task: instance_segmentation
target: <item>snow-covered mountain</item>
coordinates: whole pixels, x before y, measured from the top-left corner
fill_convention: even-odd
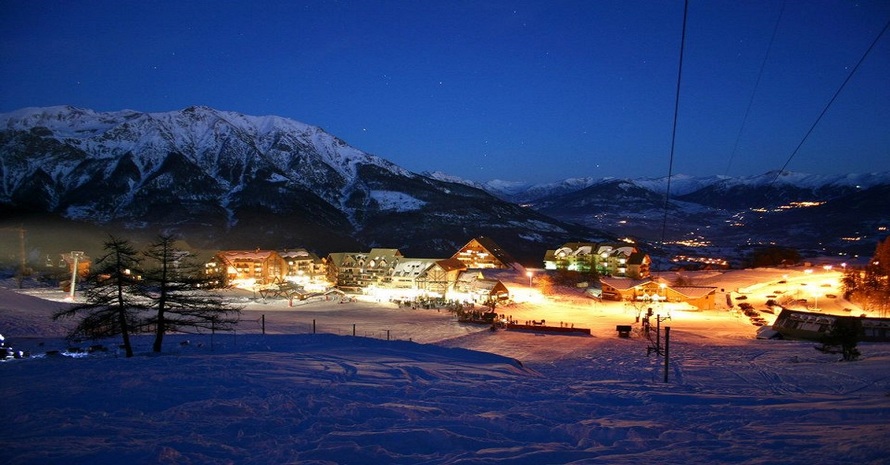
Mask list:
[[[750,246],[769,244],[787,245],[820,253],[871,254],[876,240],[886,236],[890,221],[890,172],[831,176],[784,172],[745,177],[675,175],[669,180],[671,196],[666,204],[667,178],[574,178],[538,186],[506,181],[470,182],[442,173],[415,174],[379,157],[361,151],[317,127],[275,116],[250,116],[198,106],[161,114],[134,111],[100,112],[66,106],[24,109],[0,115],[0,220],[7,219],[6,225],[27,226],[35,250],[41,231],[33,223],[33,214],[52,214],[57,220],[48,229],[70,228],[72,220],[99,227],[79,234],[102,237],[101,232],[126,230],[128,234],[177,233],[202,247],[306,247],[322,252],[363,249],[374,246],[395,247],[413,256],[447,256],[474,236],[489,235],[523,262],[537,266],[546,249],[567,241],[612,239],[617,236],[632,236],[649,243],[674,243],[670,253],[702,253],[740,258]],[[44,241],[62,248],[78,247],[74,232],[65,235],[66,244],[48,232]]]
[[[817,175],[785,171],[781,172],[774,171],[758,175],[739,177],[720,175],[698,177],[681,174],[657,178],[616,178],[612,177],[598,178],[570,178],[560,181],[541,184],[496,180],[483,183],[478,183],[440,175],[443,179],[447,178],[452,182],[460,182],[483,189],[505,200],[520,203],[533,202],[537,200],[575,192],[596,185],[607,185],[618,181],[635,185],[663,196],[667,189],[670,180],[671,197],[684,196],[708,190],[730,193],[734,189],[792,188],[805,192],[826,192],[829,196],[834,191],[862,190],[881,185],[890,184],[890,172],[869,173],[863,174]]]
[[[498,197],[523,204],[555,218],[653,242],[667,241],[670,254],[718,256],[738,262],[753,246],[782,245],[797,248],[814,255],[837,254],[870,256],[878,240],[890,234],[890,173],[819,175],[790,172],[769,172],[760,175],[741,177],[714,176],[700,177],[677,175],[670,178],[616,179],[571,179],[561,182],[504,189],[501,183],[486,183],[481,186]],[[671,195],[666,199],[669,184]]]
[[[274,116],[250,116],[203,107],[192,107],[168,113],[147,113],[135,111],[99,112],[67,106],[25,109],[0,115],[0,204],[11,213],[46,212],[67,219],[127,228],[131,231],[178,232],[216,247],[308,247],[327,252],[373,246],[396,247],[409,254],[435,256],[452,252],[476,235],[494,237],[519,258],[539,257],[541,247],[592,234],[584,228],[564,224],[536,212],[496,198],[477,188],[412,173],[382,158],[361,151],[317,127]]]

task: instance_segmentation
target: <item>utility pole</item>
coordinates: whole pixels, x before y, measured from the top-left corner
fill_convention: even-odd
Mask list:
[[[664,382],[668,384],[669,368],[669,356],[670,326],[665,326],[665,334],[664,357]]]
[[[73,302],[75,297],[76,281],[78,273],[78,262],[81,257],[85,254],[83,251],[71,251],[72,263],[72,274],[70,290],[69,295],[70,300]]]

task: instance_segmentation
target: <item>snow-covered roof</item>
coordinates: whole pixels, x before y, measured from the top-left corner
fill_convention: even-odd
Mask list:
[[[679,286],[677,287],[670,287],[671,290],[681,294],[689,298],[697,298],[704,297],[708,295],[716,292],[717,287],[691,286]]]
[[[619,290],[628,290],[654,281],[650,279],[636,280],[638,279],[615,277],[601,277],[599,281],[603,284]]]
[[[303,249],[298,249],[296,250],[290,250],[279,252],[279,255],[285,258],[311,258],[311,254],[307,251]]]
[[[228,261],[240,260],[263,261],[269,258],[272,254],[276,254],[276,252],[272,250],[261,250],[232,250],[220,251],[217,255]]]

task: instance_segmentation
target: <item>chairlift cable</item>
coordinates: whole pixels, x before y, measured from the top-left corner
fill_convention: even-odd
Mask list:
[[[661,246],[664,247],[665,243],[666,230],[668,217],[668,211],[675,148],[680,95],[682,76],[683,61],[686,33],[686,27],[688,12],[688,0],[684,0],[684,6],[679,56],[678,70],[675,97],[671,143],[669,159],[669,165],[664,205],[664,213],[661,240]]]
[[[877,35],[868,48],[855,65],[850,71],[845,79],[823,109],[785,163],[770,183],[768,187],[771,187],[785,170],[805,142],[841,92],[849,81],[880,39],[890,26],[890,19],[888,21],[878,35]]]
[[[765,54],[755,81],[753,89],[740,127],[732,150],[726,168],[724,175],[728,175],[734,158],[737,152],[740,140],[748,120],[749,114],[756,96],[764,69],[770,55],[771,51],[785,8],[786,2],[783,1]]]

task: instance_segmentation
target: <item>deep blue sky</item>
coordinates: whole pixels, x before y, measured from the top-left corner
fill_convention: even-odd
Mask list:
[[[167,1],[0,1],[0,113],[24,107],[67,104],[102,111],[129,109],[158,112],[199,105],[254,115],[278,115],[319,126],[364,151],[386,158],[414,172],[439,171],[473,180],[501,179],[536,183],[583,176],[661,177],[668,173],[683,1],[324,1],[295,2]],[[768,58],[767,51],[783,1],[690,1],[673,173],[748,175],[781,168],[872,41],[890,19],[890,2],[885,0],[787,1]],[[787,169],[819,174],[890,171],[890,31],[884,35],[793,159]]]

